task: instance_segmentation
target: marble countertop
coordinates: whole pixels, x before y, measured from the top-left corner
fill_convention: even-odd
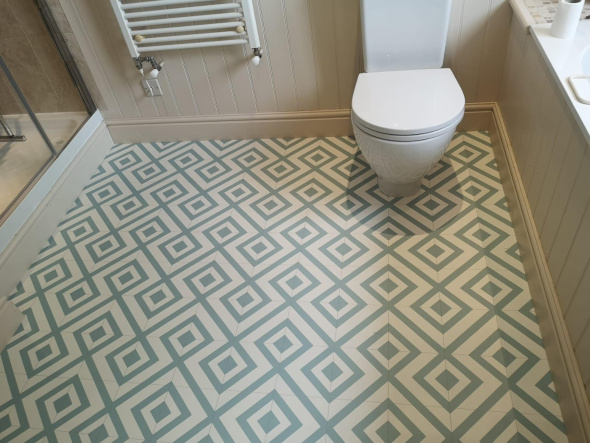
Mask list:
[[[559,0],[510,0],[510,1],[515,13],[524,27],[528,27],[537,24],[543,24],[552,23],[556,10],[557,4]],[[586,5],[584,10],[583,17],[590,15],[590,1],[586,0]]]

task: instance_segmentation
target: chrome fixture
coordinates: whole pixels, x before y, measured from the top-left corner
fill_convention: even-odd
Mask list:
[[[26,136],[22,135],[14,135],[4,118],[2,114],[0,114],[0,125],[3,128],[7,135],[0,136],[0,142],[17,142],[26,141]]]
[[[136,67],[141,74],[144,75],[143,63],[148,63],[151,65],[152,69],[149,74],[150,77],[154,79],[158,77],[159,73],[164,65],[163,61],[159,62],[152,56],[139,56],[133,58]]]

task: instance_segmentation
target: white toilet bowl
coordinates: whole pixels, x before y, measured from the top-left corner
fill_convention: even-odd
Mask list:
[[[352,124],[359,148],[377,175],[380,190],[389,196],[400,197],[412,195],[420,189],[422,179],[428,172],[440,160],[451,141],[454,133],[464,114],[465,100],[463,93],[451,71],[447,69],[430,69],[428,70],[381,72],[360,74],[355,90],[352,108]]]
[[[369,133],[360,128],[353,118],[353,127],[355,136],[361,151],[369,164],[377,174],[379,187],[383,193],[389,196],[398,197],[411,196],[420,190],[422,179],[438,162],[444,154],[454,135],[457,125],[452,126],[432,138],[410,141],[383,139]]]

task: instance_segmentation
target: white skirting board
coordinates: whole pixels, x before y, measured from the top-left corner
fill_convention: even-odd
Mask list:
[[[107,120],[107,125],[115,142],[119,143],[152,142],[166,142],[196,140],[260,139],[267,138],[343,136],[352,135],[352,127],[350,119],[350,110],[338,110],[334,111],[324,111],[214,116],[142,119]]]
[[[349,109],[344,110],[280,113],[192,117],[107,120],[107,125],[115,143],[166,142],[197,140],[260,139],[271,138],[349,136],[353,135]],[[471,130],[488,129],[490,112],[480,113],[467,112],[463,121],[459,126],[460,131],[467,127]]]
[[[487,110],[490,114],[490,135],[514,226],[542,335],[568,435],[570,442],[590,443],[590,406],[580,371],[554,285],[520,175],[499,106],[495,103]],[[480,111],[485,113],[485,106],[481,106]]]
[[[107,129],[101,114],[97,111],[85,124],[70,142],[64,151],[49,167],[0,228],[0,350],[5,346],[20,323],[22,317],[17,308],[6,298],[26,273],[28,268],[73,203],[114,143]]]

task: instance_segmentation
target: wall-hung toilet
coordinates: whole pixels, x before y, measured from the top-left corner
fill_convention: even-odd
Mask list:
[[[464,114],[465,96],[450,69],[442,69],[452,0],[361,0],[361,9],[365,73],[360,74],[354,91],[352,107],[352,123],[359,148],[377,175],[381,191],[390,196],[408,196],[417,192],[425,175],[440,160],[451,141],[454,133]]]

